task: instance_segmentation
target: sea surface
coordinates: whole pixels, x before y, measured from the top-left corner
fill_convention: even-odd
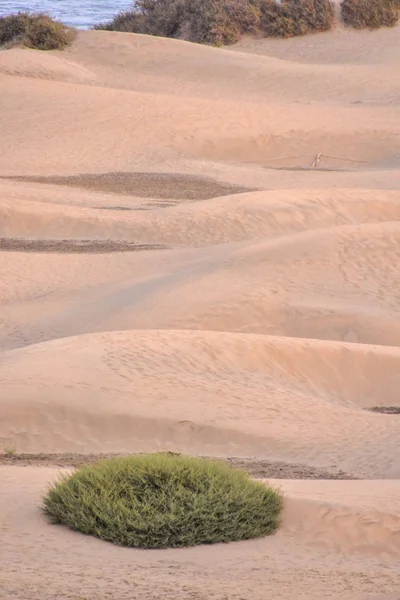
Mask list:
[[[132,7],[134,3],[133,0],[28,0],[0,0],[0,16],[4,16],[11,13],[19,11],[29,10],[33,12],[45,12],[61,20],[67,24],[78,28],[87,29],[96,24],[111,20],[113,16],[121,11]]]

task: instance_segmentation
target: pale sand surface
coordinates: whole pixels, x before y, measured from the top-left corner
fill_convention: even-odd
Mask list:
[[[49,456],[40,467],[38,459],[2,460],[0,471],[0,600],[159,600],[250,600],[283,599],[400,600],[400,416],[371,411],[400,405],[400,29],[359,33],[339,28],[332,33],[293,40],[244,40],[231,50],[214,49],[177,41],[105,32],[83,31],[68,51],[44,53],[14,48],[0,55],[0,448]],[[38,507],[43,492],[58,473],[56,453],[69,456],[161,450],[246,459],[259,477],[269,460],[300,479],[277,480],[287,497],[282,528],[273,538],[237,544],[175,551],[140,552],[118,548],[47,524]],[[358,480],[314,481],[306,477],[340,472]],[[317,169],[311,163],[321,153]]]

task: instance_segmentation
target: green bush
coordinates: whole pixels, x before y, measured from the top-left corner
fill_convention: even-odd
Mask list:
[[[137,0],[132,10],[117,15],[111,22],[99,25],[94,28],[177,38],[193,42],[219,45],[236,43],[244,33],[252,33],[265,36],[279,36],[286,37],[330,29],[333,23],[334,11],[331,0],[283,0],[279,3],[275,0]]]
[[[376,29],[382,27],[392,27],[398,22],[400,14],[398,10],[400,6],[400,0],[344,0],[341,4],[341,12],[344,23],[357,29],[369,28],[370,29]]]
[[[279,492],[259,482],[253,481],[246,472],[237,470],[223,463],[201,459],[161,453],[157,454],[108,459],[83,468],[70,475],[62,477],[50,487],[44,499],[43,509],[53,523],[64,524],[75,530],[124,546],[142,548],[172,548],[241,540],[269,535],[277,529],[283,501]]]
[[[30,48],[42,50],[53,50],[62,49],[72,42],[75,32],[62,23],[53,19],[48,15],[41,13],[36,14],[28,12],[19,12],[4,17],[0,17],[0,46],[11,46],[20,44]]]

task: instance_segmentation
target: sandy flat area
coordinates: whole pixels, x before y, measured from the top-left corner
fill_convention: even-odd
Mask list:
[[[283,41],[245,39],[231,49],[210,48],[178,41],[100,31],[80,32],[71,49],[45,53],[16,48],[0,53],[0,450],[15,450],[17,457],[0,457],[0,600],[296,600],[400,600],[400,512],[400,29],[356,33],[339,27],[330,33]],[[269,539],[176,551],[134,551],[115,547],[48,524],[39,510],[42,494],[60,470],[104,454],[163,450],[232,459],[255,475],[283,488],[286,498],[281,530]]]

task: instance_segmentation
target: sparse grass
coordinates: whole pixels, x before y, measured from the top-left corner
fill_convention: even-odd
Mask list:
[[[393,27],[399,20],[400,14],[399,10],[400,6],[400,0],[344,0],[341,4],[341,12],[344,23],[357,29],[377,29],[381,27]]]
[[[334,10],[331,0],[283,0],[279,3],[275,0],[137,0],[132,10],[121,13],[108,23],[97,25],[95,29],[113,30],[182,39],[193,42],[218,45],[233,44],[245,33],[253,33],[260,36],[289,37],[320,31],[325,31],[331,28],[334,20]]]
[[[17,450],[15,446],[9,446],[4,448],[4,455],[7,457],[12,457],[16,456],[17,452]]]
[[[11,47],[17,45],[21,45],[29,48],[41,50],[62,50],[73,41],[75,35],[75,31],[57,20],[52,19],[49,15],[42,13],[19,12],[4,17],[0,17],[0,46]]]
[[[106,460],[82,468],[71,475],[62,477],[50,487],[44,499],[43,509],[53,523],[64,524],[75,530],[124,546],[142,548],[167,548],[191,546],[255,538],[271,534],[279,527],[279,518],[283,503],[282,495],[272,488],[251,479],[247,473],[220,462],[165,453],[151,455],[131,456]]]

